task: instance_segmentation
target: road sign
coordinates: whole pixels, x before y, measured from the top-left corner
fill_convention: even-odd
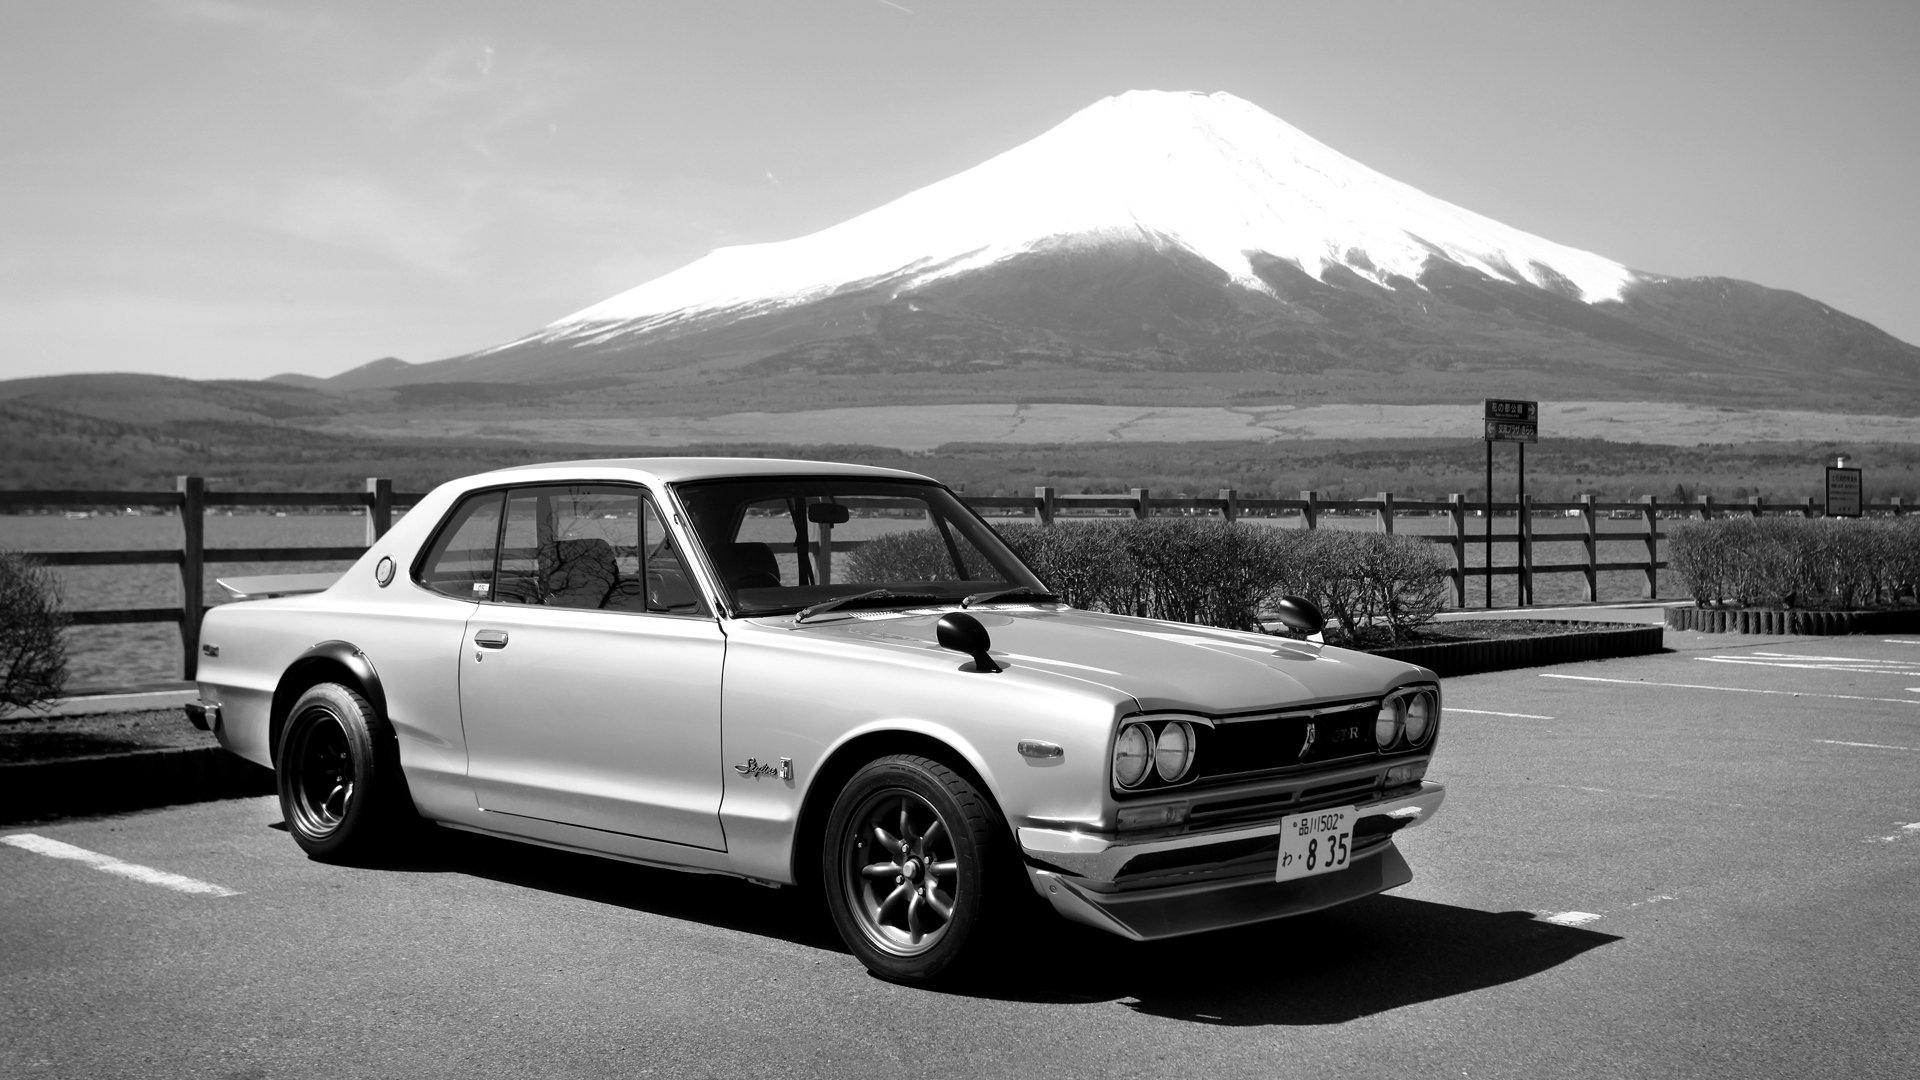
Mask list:
[[[1537,423],[1537,402],[1529,400],[1507,399],[1485,399],[1485,420],[1517,421],[1532,424]]]
[[[1861,517],[1863,513],[1863,472],[1860,468],[1828,466],[1826,470],[1826,515],[1830,517]]]
[[[1537,401],[1510,399],[1485,399],[1485,425],[1484,440],[1490,443],[1496,441],[1537,442]]]

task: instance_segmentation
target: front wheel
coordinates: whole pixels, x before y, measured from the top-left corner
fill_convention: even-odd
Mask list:
[[[830,912],[842,939],[869,970],[887,980],[924,983],[950,971],[967,955],[981,952],[982,925],[1007,898],[998,894],[1005,886],[995,871],[997,820],[989,802],[968,779],[931,758],[898,754],[870,762],[850,779],[833,806],[823,846],[822,879]]]
[[[357,691],[336,683],[321,683],[309,688],[293,705],[278,749],[277,786],[287,828],[301,848],[314,857],[329,861],[344,861],[367,856],[391,841],[403,817],[398,807],[406,795],[392,736],[375,708]]]

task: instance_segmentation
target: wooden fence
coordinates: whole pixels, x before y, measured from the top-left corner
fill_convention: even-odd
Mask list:
[[[1649,496],[1633,502],[1601,502],[1588,495],[1575,502],[1495,501],[1493,515],[1517,519],[1513,533],[1485,536],[1484,504],[1453,493],[1444,501],[1404,500],[1389,491],[1361,500],[1330,500],[1306,490],[1297,498],[1247,498],[1228,488],[1211,497],[1157,497],[1138,487],[1125,494],[1062,494],[1042,486],[1031,496],[965,496],[974,509],[1022,517],[1047,527],[1064,520],[1119,516],[1204,515],[1228,520],[1298,517],[1303,528],[1317,528],[1334,515],[1363,515],[1380,531],[1394,533],[1398,519],[1413,515],[1446,517],[1447,528],[1421,537],[1451,549],[1455,606],[1467,608],[1477,579],[1488,597],[1493,577],[1514,577],[1520,605],[1530,604],[1536,575],[1583,574],[1585,600],[1598,601],[1601,572],[1644,573],[1643,598],[1657,598],[1662,518],[1778,514],[1818,517],[1825,509],[1810,497],[1798,502],[1718,501],[1705,495],[1690,503],[1660,502]],[[0,491],[0,512],[57,507],[157,507],[177,512],[183,527],[179,550],[37,551],[26,553],[46,566],[175,565],[180,571],[180,605],[169,607],[70,611],[73,626],[171,622],[180,628],[184,679],[195,677],[207,565],[223,563],[301,562],[353,560],[389,529],[395,509],[416,504],[422,493],[396,493],[389,478],[369,478],[360,493],[221,492],[209,490],[201,476],[181,476],[173,492],[73,490]],[[210,548],[205,545],[205,514],[211,508],[359,508],[366,517],[365,546]],[[1643,558],[1601,562],[1598,548],[1601,543],[1642,543]],[[1536,563],[1536,548],[1575,544],[1581,549],[1573,562]],[[1536,533],[1536,517],[1579,517],[1583,527],[1568,532]],[[1905,514],[1910,508],[1897,499],[1863,508],[1870,514]],[[1601,531],[1601,520],[1633,520],[1632,531]],[[1470,565],[1471,554],[1482,554],[1482,565]],[[1497,550],[1513,559],[1484,558]]]

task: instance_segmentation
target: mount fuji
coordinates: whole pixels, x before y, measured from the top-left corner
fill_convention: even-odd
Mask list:
[[[1920,404],[1920,350],[1804,295],[1725,278],[1671,279],[1530,234],[1430,196],[1346,157],[1251,103],[1230,95],[1136,91],[1098,101],[1026,144],[845,222],[799,239],[723,249],[497,347],[428,365],[382,362],[325,381],[339,390],[412,387],[479,401],[487,384],[536,384],[618,397],[635,391],[723,403],[730,389],[807,386],[839,403],[1114,399],[1129,392],[1314,401],[1471,401],[1494,393],[1602,400],[1666,400],[1796,408],[1903,407]]]

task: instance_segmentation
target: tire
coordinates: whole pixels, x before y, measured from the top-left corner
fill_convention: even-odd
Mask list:
[[[365,858],[390,846],[412,817],[391,728],[362,694],[338,683],[319,683],[300,695],[291,709],[278,747],[276,776],[280,802],[287,828],[299,846],[315,859],[344,863]]]
[[[998,816],[988,799],[966,778],[935,760],[910,754],[877,758],[854,774],[835,800],[822,845],[821,883],[834,925],[851,951],[873,974],[895,982],[922,983],[956,975],[985,958],[1010,890]]]

